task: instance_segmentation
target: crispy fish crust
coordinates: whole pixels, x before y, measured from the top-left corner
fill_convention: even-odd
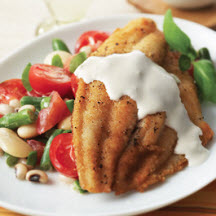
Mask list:
[[[162,112],[152,115],[147,116],[138,122],[136,102],[131,99],[127,96],[123,96],[119,101],[111,101],[107,93],[104,84],[99,81],[94,81],[90,84],[86,84],[80,79],[74,107],[72,122],[73,132],[73,140],[80,183],[83,188],[94,193],[115,191],[117,195],[134,189],[140,191],[144,191],[150,185],[160,181],[164,181],[167,175],[177,172],[187,165],[187,161],[184,156],[173,154],[177,139],[177,135],[175,131],[165,125],[166,114]],[[155,62],[163,66],[167,71],[175,74],[182,81],[179,85],[181,99],[187,109],[190,119],[203,130],[203,135],[201,138],[204,145],[212,138],[213,133],[209,126],[203,120],[195,86],[191,77],[186,73],[182,73],[178,68],[178,57],[167,51],[167,45],[161,32],[157,30],[155,23],[148,19],[140,18],[130,22],[127,26],[121,29],[117,29],[92,55],[97,56],[106,56],[115,53],[126,53],[137,49],[143,52]]]

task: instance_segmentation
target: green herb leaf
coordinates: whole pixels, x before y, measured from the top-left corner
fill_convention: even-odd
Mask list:
[[[181,71],[185,71],[189,69],[191,65],[191,60],[188,56],[184,55],[181,55],[179,59],[179,67]]]
[[[79,180],[75,180],[74,185],[74,190],[75,190],[81,193],[81,194],[86,193],[89,191],[82,189],[79,183]]]
[[[29,72],[31,67],[31,63],[28,63],[24,70],[22,74],[22,82],[26,90],[30,92],[31,90],[32,92],[32,88],[29,81]]]
[[[58,54],[57,54],[53,56],[52,61],[52,65],[55,66],[63,68],[63,64],[61,58]]]
[[[211,60],[210,54],[207,48],[203,47],[205,48],[201,48],[198,52],[198,56],[200,59],[204,59]]]
[[[210,101],[216,103],[216,71],[212,62],[208,60],[203,60],[205,59],[194,62],[193,61],[194,71],[194,78],[199,89],[199,92],[204,100]]]
[[[70,51],[67,46],[62,40],[58,38],[54,38],[52,41],[52,47],[54,51],[61,50],[61,51],[65,51],[69,53],[70,53]]]
[[[37,151],[33,151],[29,153],[27,160],[27,165],[30,165],[34,167],[36,165],[37,161]]]
[[[67,106],[71,113],[72,113],[74,106],[74,101],[72,98],[71,100],[67,100],[66,103]]]
[[[70,63],[70,69],[69,69],[71,73],[74,73],[78,66],[82,64],[87,58],[87,56],[85,52],[81,52],[74,57],[72,59]]]
[[[173,20],[172,13],[170,9],[166,12],[164,19],[163,29],[166,41],[170,45],[171,49],[178,51],[183,54],[186,55],[192,59],[190,60],[194,60],[195,59],[197,55],[195,50],[194,49],[191,44],[190,38],[177,26]]]

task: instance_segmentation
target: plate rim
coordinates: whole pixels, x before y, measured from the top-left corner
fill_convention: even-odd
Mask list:
[[[159,18],[163,19],[164,17],[163,15],[151,14],[142,13],[138,14],[124,14],[111,16],[101,17],[94,18],[86,20],[83,20],[79,22],[69,24],[50,31],[32,39],[28,41],[28,42],[12,51],[4,57],[0,59],[0,65],[4,64],[8,61],[33,44],[38,42],[51,36],[51,35],[55,35],[57,33],[74,27],[79,26],[95,23],[95,22],[112,21],[120,19],[133,19],[139,17],[143,17],[152,18],[154,21],[154,18]],[[155,208],[156,207],[151,207],[143,209],[136,210],[128,210],[130,211],[114,214],[117,215],[126,215],[135,214],[146,213],[153,210],[159,209],[165,206],[169,205],[187,197],[196,192],[210,183],[216,179],[216,172],[214,177],[212,175],[212,179],[205,182],[201,188],[199,187],[196,188],[191,192],[186,195],[179,198],[174,199],[170,199],[169,202],[163,203],[162,203]],[[27,208],[14,205],[0,200],[0,205],[3,207],[11,210],[17,212],[24,214],[40,215],[44,215],[44,213],[39,210],[35,213],[35,211]],[[174,20],[187,23],[191,25],[194,25],[206,30],[207,31],[211,32],[216,35],[216,32],[200,24],[179,18],[174,18]]]

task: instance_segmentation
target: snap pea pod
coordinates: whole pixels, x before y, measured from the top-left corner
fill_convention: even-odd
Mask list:
[[[31,67],[31,63],[28,63],[24,70],[22,74],[22,82],[26,90],[30,92],[31,90],[32,92],[32,88],[29,81],[29,72]]]
[[[37,97],[26,96],[22,97],[20,101],[21,105],[21,106],[26,105],[33,105],[37,108],[35,109],[40,109],[40,105],[42,100],[44,97]]]
[[[74,190],[75,190],[81,193],[81,194],[86,193],[89,191],[82,189],[80,185],[79,180],[75,180],[74,183]]]
[[[205,48],[200,48],[202,49],[198,50],[198,56],[200,59],[204,59],[211,60],[211,57],[209,52],[207,48],[203,47]]]
[[[87,58],[87,56],[85,52],[81,52],[74,57],[72,59],[70,63],[69,71],[72,73],[74,73],[78,66],[82,64]]]
[[[0,119],[0,128],[4,128],[15,129],[23,125],[26,125],[31,124],[36,121],[36,117],[35,113],[32,110],[26,109],[23,110],[17,113],[11,113],[6,115],[1,118]]]
[[[13,156],[6,153],[4,155],[7,157],[6,162],[9,167],[11,167],[15,166],[18,162],[19,158]]]
[[[41,100],[40,107],[42,109],[49,107],[50,102],[51,98],[52,97],[45,97]]]
[[[46,144],[42,158],[41,157],[40,168],[43,170],[49,170],[53,167],[52,166],[50,159],[49,152],[51,144],[54,138],[58,135],[64,133],[68,133],[72,131],[68,130],[56,129],[52,134],[48,140]]]
[[[71,113],[72,113],[74,106],[74,101],[72,98],[71,100],[67,100],[66,103],[67,106]]]
[[[27,158],[27,165],[33,166],[34,167],[36,165],[37,161],[37,151],[33,151],[31,152],[30,152]]]
[[[216,103],[216,71],[212,62],[208,60],[203,59],[198,61],[193,62],[194,70],[194,78],[199,89],[199,91],[203,99],[209,101]]]
[[[69,53],[70,53],[70,51],[67,46],[62,40],[58,38],[54,38],[52,41],[52,47],[54,51],[60,50],[65,51]]]

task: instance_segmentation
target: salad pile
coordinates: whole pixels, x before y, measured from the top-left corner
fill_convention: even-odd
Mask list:
[[[5,155],[7,164],[11,167],[15,167],[17,179],[24,179],[35,182],[48,183],[48,175],[44,172],[53,169],[70,178],[76,179],[75,184],[80,192],[85,192],[79,185],[78,177],[72,139],[71,122],[71,118],[78,85],[78,79],[73,73],[79,65],[109,37],[109,33],[98,31],[89,31],[82,34],[78,39],[75,46],[75,52],[72,54],[65,43],[60,39],[56,38],[52,40],[53,52],[47,55],[43,64],[27,64],[22,75],[22,79],[13,79],[5,81],[0,84],[0,149],[1,155]],[[181,70],[189,72],[194,79],[198,89],[201,99],[207,101],[216,102],[216,71],[207,48],[203,48],[198,51],[194,49],[189,38],[174,22],[170,10],[168,10],[165,16],[164,23],[164,32],[165,38],[171,49],[180,53],[179,66]]]
[[[74,101],[78,85],[78,80],[74,74],[76,69],[90,54],[98,48],[103,41],[109,37],[109,33],[98,31],[88,31],[81,35],[78,39],[75,46],[75,54],[72,54],[65,43],[60,39],[56,38],[52,40],[53,51],[45,57],[44,64],[27,64],[22,75],[22,79],[13,79],[2,82],[0,85],[0,144],[1,153],[5,155],[7,164],[11,167],[15,166],[16,174],[17,178],[37,182],[44,183],[48,182],[48,176],[44,171],[55,169],[63,175],[76,180],[75,185],[80,192],[84,192],[79,185],[74,152],[72,143],[71,120],[71,116],[73,111]]]

